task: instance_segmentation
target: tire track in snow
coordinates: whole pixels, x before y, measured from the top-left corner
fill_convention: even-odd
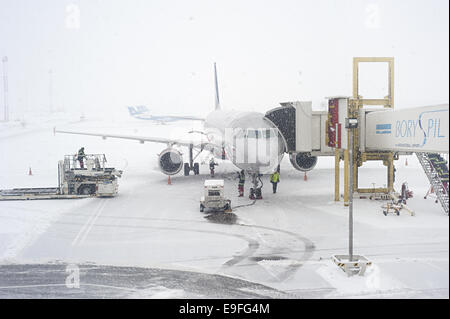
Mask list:
[[[80,230],[77,235],[74,239],[71,244],[73,246],[77,246],[83,243],[94,224],[102,212],[106,204],[106,199],[101,199],[95,210],[94,214],[91,214],[89,219],[86,222]]]
[[[237,238],[246,241],[248,244],[248,248],[243,251],[224,263],[223,265],[232,266],[253,255],[255,251],[259,248],[259,243],[255,240],[244,235],[237,234],[233,234],[226,232],[207,230],[191,229],[176,227],[142,226],[144,225],[117,225],[96,223],[95,222],[101,212],[101,208],[94,217],[89,219],[72,243],[72,247],[73,246],[81,244],[94,224],[95,223],[95,227],[113,228],[136,229],[147,229],[162,230],[177,231],[192,232],[213,234],[225,236],[229,236]],[[80,225],[79,223],[73,222],[61,222],[59,221],[54,224],[69,225]],[[81,241],[78,239],[83,236]],[[86,230],[88,226],[89,230],[87,232]],[[153,219],[156,220],[163,220],[161,219]]]
[[[186,231],[208,233],[231,236],[247,241],[248,245],[247,249],[233,257],[233,258],[224,263],[222,268],[226,268],[231,267],[254,255],[260,246],[260,243],[256,240],[240,234],[232,234],[225,232],[205,230],[191,229],[176,227],[135,226],[131,226],[100,224],[96,224],[96,226],[104,227],[135,228],[146,228],[170,230]],[[282,281],[288,278],[296,272],[303,264],[305,262],[312,258],[315,248],[313,242],[307,238],[295,233],[285,230],[271,227],[247,224],[236,224],[233,226],[246,227],[268,230],[285,234],[298,240],[304,244],[303,256],[297,260],[293,260],[298,263],[290,265],[286,271],[276,277],[281,281]],[[152,218],[140,217],[129,217],[119,216],[103,215],[102,218],[121,219],[128,219],[160,221],[210,224],[206,221],[187,220],[179,219]],[[252,264],[258,264],[254,261],[251,261]]]
[[[313,242],[307,238],[295,233],[281,229],[271,227],[254,225],[244,224],[239,224],[239,226],[246,227],[255,228],[274,231],[275,232],[280,232],[288,235],[293,237],[297,239],[303,243],[305,247],[302,257],[298,261],[297,259],[298,263],[293,264],[287,267],[287,270],[281,273],[276,276],[280,281],[283,281],[294,275],[297,271],[306,261],[310,260],[314,253],[315,247]]]

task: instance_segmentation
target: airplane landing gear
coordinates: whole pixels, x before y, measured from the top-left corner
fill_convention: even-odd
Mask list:
[[[189,172],[192,171],[194,172],[194,175],[199,175],[199,163],[194,163],[193,151],[193,147],[192,143],[189,147],[189,163],[184,163],[184,175],[187,176],[191,173]]]

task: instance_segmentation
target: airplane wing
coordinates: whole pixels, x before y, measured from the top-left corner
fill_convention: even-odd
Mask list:
[[[190,120],[201,121],[205,121],[205,118],[198,117],[192,116],[174,116],[171,115],[167,116],[154,116],[154,117],[156,120],[161,119],[162,121],[167,120],[165,121],[182,120]]]
[[[187,146],[188,147],[193,146],[194,148],[207,149],[220,148],[221,146],[214,144],[210,142],[198,142],[166,138],[162,137],[154,137],[138,136],[126,135],[98,133],[88,132],[81,132],[62,130],[58,130],[54,127],[54,133],[59,133],[80,135],[95,136],[102,137],[103,139],[110,138],[115,138],[132,140],[136,140],[143,144],[145,142],[150,142],[166,144],[171,145]]]
[[[191,116],[163,115],[152,115],[150,114],[148,109],[144,106],[139,106],[135,108],[136,107],[129,106],[128,109],[131,116],[138,119],[146,120],[150,120],[160,122],[166,122],[182,120],[186,120],[205,121],[205,119],[200,117]]]

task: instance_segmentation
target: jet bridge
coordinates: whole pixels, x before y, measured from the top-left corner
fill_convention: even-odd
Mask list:
[[[400,151],[415,152],[438,153],[449,153],[449,142],[448,138],[449,128],[449,104],[439,105],[397,110],[372,111],[363,109],[359,111],[360,134],[360,143],[359,147],[362,152],[369,151]]]
[[[308,101],[304,102],[282,102],[280,107],[270,110],[265,114],[265,118],[272,122],[279,130],[284,140],[286,148],[286,152],[291,154],[300,153],[306,153],[313,156],[330,156],[334,155],[333,149],[328,146],[326,131],[328,114],[328,111],[312,111],[312,102]]]
[[[335,156],[335,201],[340,201],[339,184],[339,166],[340,160],[344,159],[344,204],[348,206],[349,160],[353,162],[353,191],[360,194],[385,194],[386,199],[394,190],[394,161],[404,154],[449,153],[449,105],[445,104],[395,110],[393,98],[394,94],[394,58],[366,57],[359,57],[353,59],[353,97],[342,96],[328,97],[328,111],[312,111],[312,102],[291,102],[281,103],[281,107],[268,111],[265,116],[278,128],[284,139],[287,152],[291,154],[304,153],[313,156]],[[365,99],[360,95],[358,79],[358,67],[360,62],[388,63],[388,96],[381,99]],[[365,161],[383,161],[387,169],[387,187],[366,189],[358,188],[358,169]],[[352,158],[349,158],[349,136],[345,127],[345,120],[350,119],[358,119],[358,127],[353,135]],[[373,108],[373,106],[382,106],[382,108]],[[448,212],[448,198],[446,202]]]

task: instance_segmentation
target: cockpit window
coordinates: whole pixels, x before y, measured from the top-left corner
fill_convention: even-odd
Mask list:
[[[270,129],[264,129],[258,130],[252,129],[248,129],[245,137],[250,138],[257,138],[255,139],[263,138],[268,139],[274,136]]]
[[[257,130],[252,129],[248,129],[247,132],[247,138],[259,138],[260,136],[260,132]]]

